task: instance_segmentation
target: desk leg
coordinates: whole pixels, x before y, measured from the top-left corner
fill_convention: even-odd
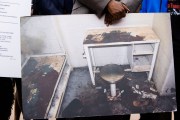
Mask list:
[[[85,50],[86,57],[88,64],[88,66],[90,74],[91,80],[93,85],[95,85],[95,81],[93,72],[92,59],[90,55],[90,52],[88,46],[84,46],[84,50]]]
[[[158,50],[159,44],[160,43],[155,43],[155,45],[153,57],[152,59],[150,71],[148,77],[148,81],[150,81],[152,76],[153,71],[155,63]]]

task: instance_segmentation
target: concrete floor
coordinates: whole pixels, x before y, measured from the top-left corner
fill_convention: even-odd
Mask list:
[[[175,95],[169,96],[159,96],[157,91],[153,82],[150,82],[146,81],[147,75],[144,71],[144,73],[136,73],[126,72],[125,75],[124,79],[123,79],[117,83],[117,89],[122,92],[121,97],[116,101],[108,101],[107,96],[109,89],[109,83],[103,81],[97,74],[96,79],[96,86],[93,86],[90,77],[89,72],[87,67],[83,67],[85,68],[74,68],[74,69],[71,73],[68,85],[65,94],[62,105],[59,115],[59,117],[90,116],[113,115],[120,115],[138,113],[158,112],[171,111],[176,109],[176,104]],[[142,98],[143,91],[149,95],[153,95],[157,97],[155,99],[151,98],[152,96],[148,98]],[[74,99],[78,100],[78,105],[76,100],[74,106],[72,102]],[[69,106],[68,106],[71,102],[71,107]],[[129,66],[123,66],[126,68]],[[141,92],[141,96],[139,93],[137,92]]]
[[[120,91],[124,90],[119,101],[111,102],[113,101],[107,101],[107,99],[105,89],[107,92],[109,88],[109,84],[104,81],[97,75],[96,78],[96,86],[93,86],[90,79],[89,72],[87,67],[83,67],[85,68],[75,68],[71,73],[69,81],[67,87],[65,95],[63,101],[59,117],[62,117],[62,112],[71,102],[75,98],[81,101],[81,104],[84,112],[83,113],[81,108],[81,116],[97,116],[102,115],[123,114],[138,113],[146,112],[150,112],[154,111],[157,112],[161,112],[162,109],[166,111],[171,111],[175,105],[174,100],[174,96],[164,97],[166,96],[158,96],[158,94],[149,90],[150,87],[154,89],[154,84],[143,80],[147,77],[145,73],[132,74],[128,72],[125,75],[126,79],[124,79],[117,83],[117,87]],[[152,92],[153,94],[157,94],[157,98],[156,100],[146,99],[148,101],[148,105],[138,107],[134,107],[132,103],[134,98],[135,99],[141,100],[141,98],[137,93],[133,93],[132,86],[137,87],[138,84],[139,86],[138,91],[142,91],[143,90],[148,92]],[[139,120],[140,117],[139,114],[131,114],[130,120]],[[12,114],[10,118],[10,120],[14,120],[14,109],[12,109]],[[23,120],[23,116],[21,113],[21,116],[20,120]],[[174,120],[174,118],[172,115],[172,120]],[[158,104],[158,103],[162,103],[163,104]],[[56,120],[54,119],[49,119],[52,120]]]
[[[139,114],[131,114],[130,120],[139,120],[140,116]],[[13,107],[11,108],[13,108],[11,112],[12,113],[9,120],[14,120],[14,104]],[[20,119],[18,120],[23,120],[23,116],[21,112]],[[52,119],[48,119],[51,120],[57,120],[53,118],[50,118]],[[172,120],[174,120],[173,118]]]
[[[131,114],[130,120],[139,120],[140,116],[139,114]],[[14,103],[13,105],[10,118],[9,120],[15,120],[14,117],[15,117],[14,110]],[[21,112],[20,119],[18,120],[23,120],[23,114]],[[50,118],[52,119],[48,119],[51,120],[57,120],[54,118]],[[174,120],[173,118],[172,120]]]

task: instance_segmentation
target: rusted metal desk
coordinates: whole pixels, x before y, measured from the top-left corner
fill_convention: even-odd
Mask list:
[[[147,72],[148,74],[148,78],[146,78],[150,81],[152,76],[153,70],[155,63],[159,45],[160,41],[160,40],[151,27],[121,27],[117,28],[112,28],[96,29],[92,29],[88,30],[85,36],[85,39],[83,43],[84,51],[85,52],[84,56],[86,57],[92,82],[93,85],[95,85],[95,75],[98,71],[98,65],[96,65],[96,62],[94,57],[93,48],[111,47],[115,47],[119,46],[119,47],[123,46],[127,46],[128,48],[126,55],[127,53],[129,63],[131,68],[130,71],[135,72]]]

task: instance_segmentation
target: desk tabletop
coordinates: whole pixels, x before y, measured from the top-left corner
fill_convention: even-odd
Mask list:
[[[146,42],[144,41],[151,42],[158,42],[160,41],[158,37],[152,29],[151,27],[117,27],[115,28],[108,28],[94,29],[90,29],[86,32],[85,39],[83,43],[84,44],[96,44],[107,43],[124,42],[132,42],[141,41]]]

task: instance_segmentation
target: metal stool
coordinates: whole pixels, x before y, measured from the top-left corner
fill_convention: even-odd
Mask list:
[[[111,96],[114,97],[116,96],[116,82],[120,80],[124,77],[124,69],[118,65],[114,64],[110,64],[103,66],[100,71],[100,75],[102,79],[110,83],[110,86]]]

